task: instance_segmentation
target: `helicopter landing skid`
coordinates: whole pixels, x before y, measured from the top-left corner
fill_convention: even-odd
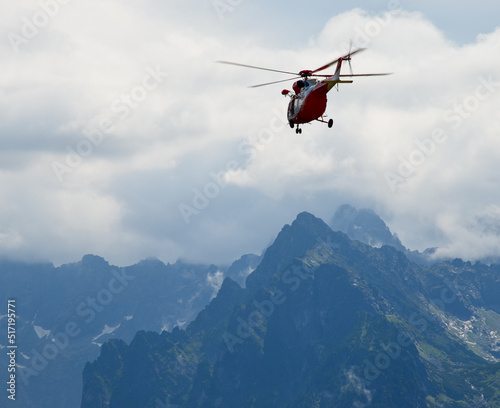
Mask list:
[[[325,123],[327,124],[329,128],[332,128],[334,122],[333,119],[330,119],[327,121],[322,118],[317,118],[319,119],[315,119],[320,122]]]

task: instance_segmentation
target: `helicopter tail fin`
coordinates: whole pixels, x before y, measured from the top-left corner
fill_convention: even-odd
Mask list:
[[[333,80],[339,81],[340,79],[340,74],[343,58],[340,58],[338,61],[336,69],[334,75],[332,77]]]
[[[344,58],[340,58],[337,63],[337,66],[334,75],[333,75],[325,80],[324,83],[326,83],[328,87],[328,91],[329,91],[336,85],[340,83],[351,83],[354,81],[350,80],[342,80],[340,79],[341,75],[340,75],[342,64],[344,60]]]

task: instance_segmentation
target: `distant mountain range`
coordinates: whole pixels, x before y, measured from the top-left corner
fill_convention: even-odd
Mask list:
[[[196,265],[179,261],[174,264],[165,264],[155,259],[144,260],[135,265],[123,268],[112,266],[99,256],[85,255],[80,262],[55,267],[51,264],[27,264],[18,262],[0,261],[0,298],[3,305],[7,305],[7,299],[15,298],[17,306],[17,386],[16,401],[9,401],[9,407],[30,408],[77,408],[81,405],[82,382],[82,372],[86,362],[97,358],[102,344],[111,339],[119,339],[129,343],[140,329],[159,332],[177,327],[186,327],[217,293],[224,278],[228,276],[242,284],[249,273],[254,270],[260,261],[260,256],[246,254],[229,268],[210,265]],[[0,339],[0,367],[7,367],[7,319],[5,313],[0,312],[0,331],[6,335]],[[0,382],[6,385],[8,372],[4,368],[0,372]]]
[[[286,225],[246,279],[245,288],[227,276],[216,296],[189,324],[161,332],[140,330],[131,341],[111,339],[103,343],[99,357],[84,367],[81,408],[137,408],[182,407],[190,408],[311,407],[499,407],[500,401],[500,266],[454,260],[431,265],[427,254],[410,253],[373,212],[345,206],[337,211],[331,227],[309,213],[301,213],[291,225]],[[158,294],[149,293],[149,311],[158,307]],[[119,316],[138,315],[136,310]]]
[[[10,297],[17,300],[17,400],[8,402],[10,407],[35,408],[119,407],[304,406],[399,406],[377,396],[411,380],[421,390],[409,406],[495,406],[498,380],[496,372],[500,349],[498,314],[499,277],[497,267],[453,261],[432,266],[431,249],[422,253],[408,250],[373,211],[344,205],[338,209],[329,226],[305,212],[291,225],[285,227],[263,256],[246,254],[230,266],[196,265],[181,261],[169,265],[152,258],[124,268],[113,266],[97,255],[86,255],[78,262],[57,267],[49,263],[32,264],[0,260],[0,298],[5,305]],[[7,367],[6,341],[0,340],[0,366]],[[395,369],[409,363],[411,368],[403,377],[394,376]],[[7,317],[0,312],[1,332],[7,333]],[[7,370],[0,370],[0,381],[7,381]],[[82,372],[84,368],[84,391],[82,400]]]

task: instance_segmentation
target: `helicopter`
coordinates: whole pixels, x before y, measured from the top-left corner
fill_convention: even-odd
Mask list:
[[[330,129],[333,125],[333,119],[325,120],[325,114],[327,103],[327,93],[332,89],[340,84],[353,83],[353,79],[344,79],[347,78],[369,76],[379,76],[392,75],[388,73],[352,74],[351,57],[360,52],[366,50],[365,48],[358,48],[341,57],[334,60],[314,70],[302,70],[298,73],[294,72],[266,68],[226,61],[216,61],[220,63],[255,69],[294,75],[294,77],[283,80],[276,81],[250,86],[251,88],[255,88],[288,81],[297,80],[292,87],[293,93],[287,89],[282,90],[282,95],[290,97],[287,113],[288,124],[293,129],[296,125],[296,133],[301,135],[302,131],[300,125],[316,121],[322,122],[327,124]],[[348,62],[350,69],[350,74],[341,74],[341,68],[344,61]],[[325,70],[335,64],[337,64],[333,75],[323,74],[317,73]]]

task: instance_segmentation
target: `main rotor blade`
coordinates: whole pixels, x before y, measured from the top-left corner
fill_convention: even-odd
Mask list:
[[[339,76],[342,77],[355,77],[372,76],[382,76],[391,75],[394,73],[374,73],[372,74],[343,74]]]
[[[231,65],[249,68],[262,70],[274,72],[289,74],[294,75],[298,75],[298,73],[297,72],[293,72],[278,70],[260,67],[249,65],[231,62],[225,61],[215,61],[218,63],[226,64]]]
[[[365,50],[365,48],[359,48],[342,57],[338,58],[335,60],[311,72],[314,73],[319,72],[323,70],[328,68],[336,63],[341,59],[343,59],[348,58],[357,53]]]
[[[371,73],[369,74],[342,74],[338,76],[343,77],[353,77],[372,76],[382,76],[391,75],[394,73]],[[333,76],[333,74],[313,74],[312,76],[316,77],[327,78]]]
[[[253,85],[254,86],[249,86],[249,88],[255,88],[270,85],[283,82],[291,81],[296,79],[300,79],[301,77],[300,75],[299,77],[287,78],[289,79],[275,81],[261,84]]]

